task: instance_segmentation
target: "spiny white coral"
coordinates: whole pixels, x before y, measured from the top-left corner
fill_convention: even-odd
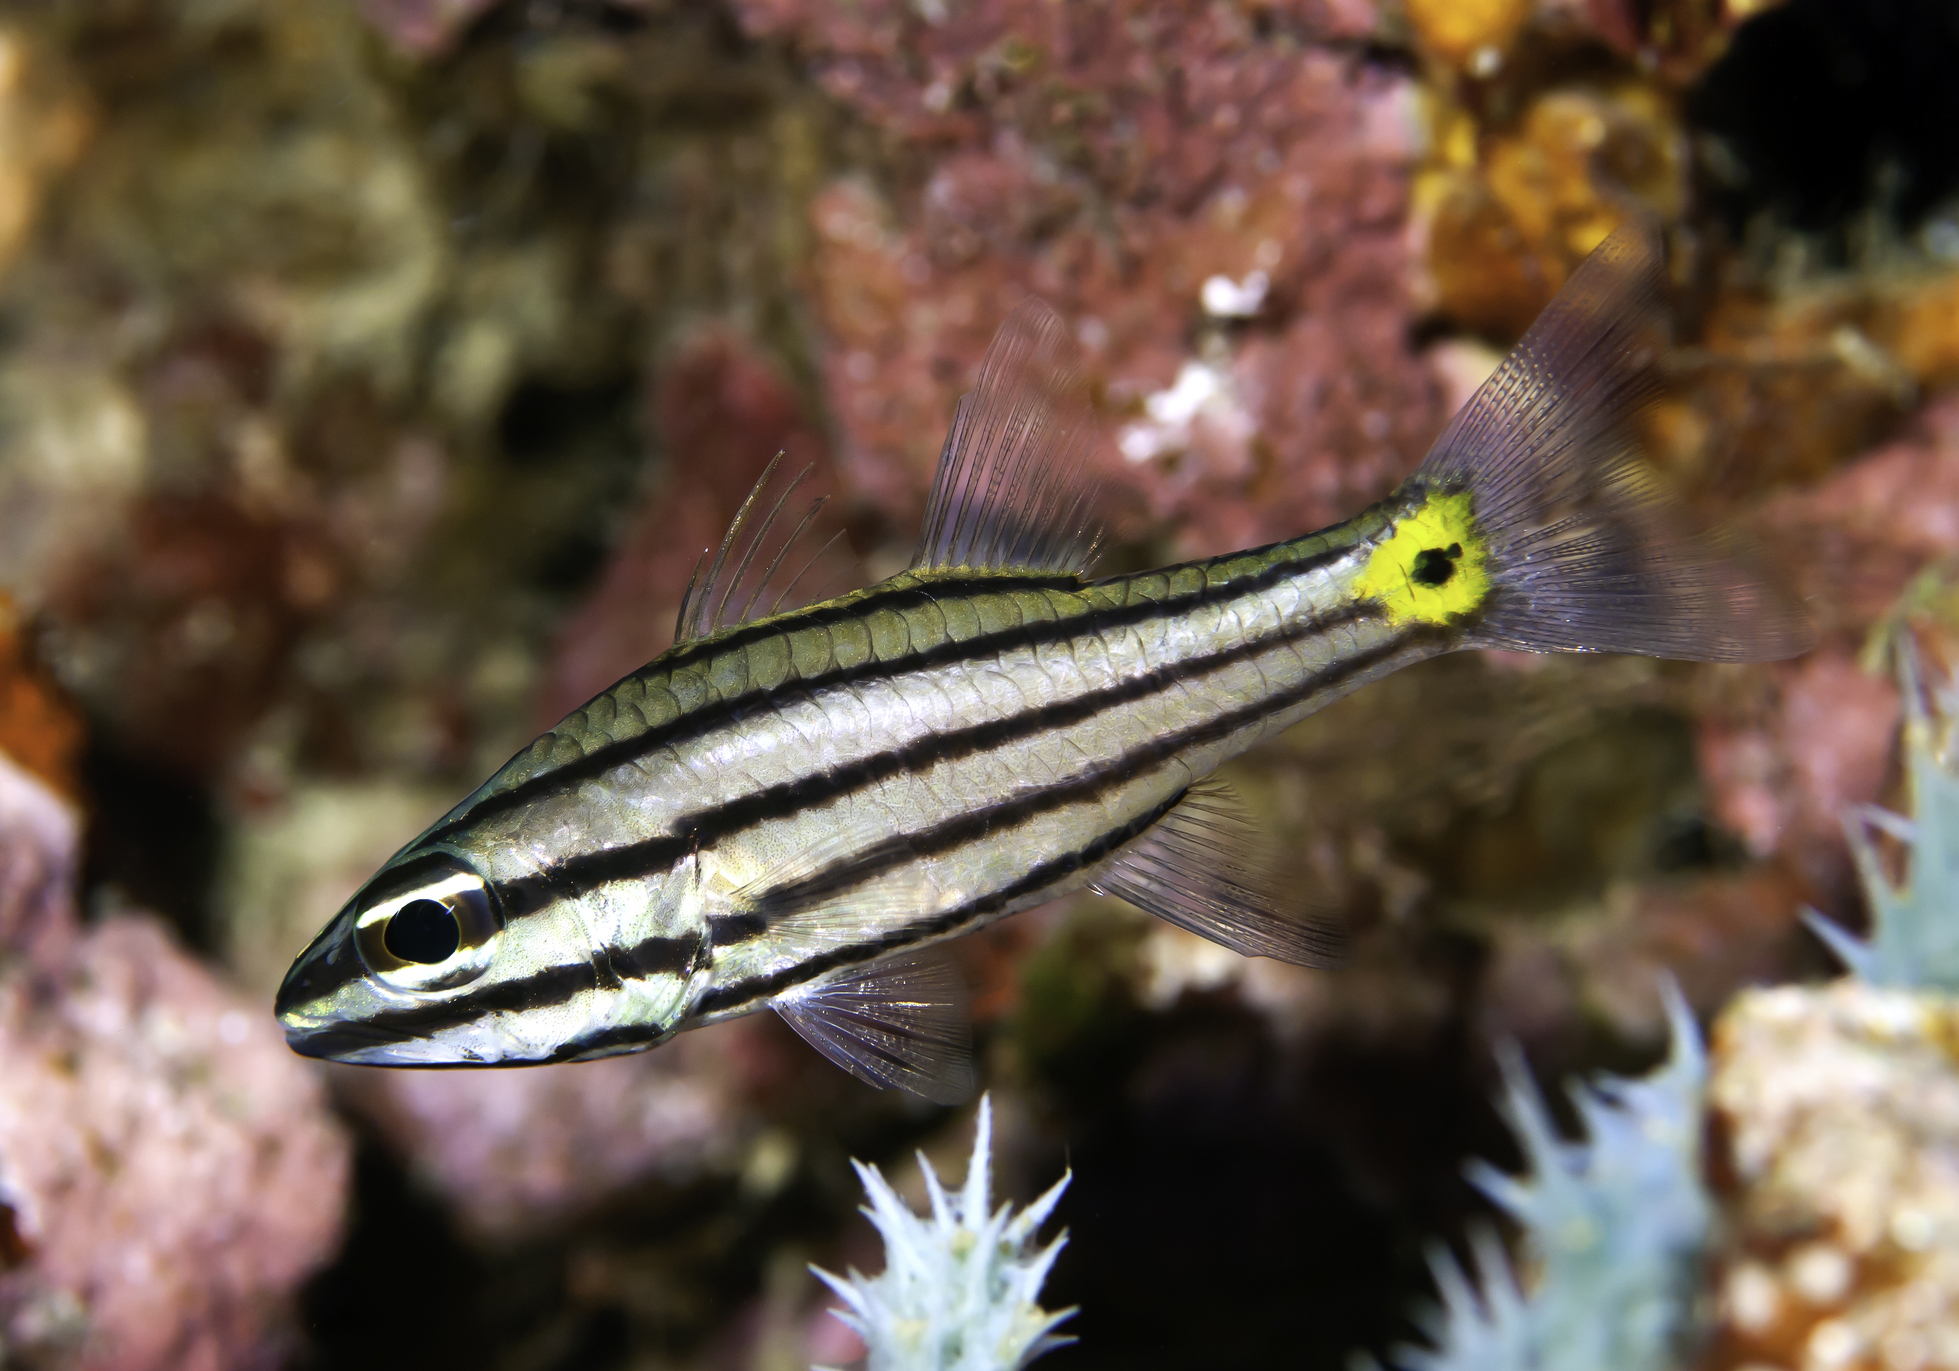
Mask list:
[[[961,1191],[949,1195],[922,1154],[919,1158],[930,1197],[930,1216],[915,1215],[874,1166],[852,1161],[870,1201],[862,1210],[883,1236],[887,1269],[872,1279],[853,1270],[845,1278],[811,1267],[849,1306],[835,1315],[859,1334],[869,1348],[868,1371],[1017,1371],[1045,1352],[1072,1339],[1052,1331],[1075,1311],[1050,1314],[1037,1304],[1040,1289],[1066,1238],[1065,1232],[1040,1250],[1028,1251],[1037,1229],[1049,1216],[1071,1178],[1066,1175],[1017,1217],[1006,1203],[990,1213],[990,1097],[982,1097],[968,1173]]]
[[[1571,1143],[1561,1138],[1516,1049],[1504,1051],[1505,1114],[1527,1153],[1528,1173],[1514,1178],[1480,1162],[1471,1166],[1471,1180],[1519,1223],[1538,1274],[1529,1295],[1524,1294],[1501,1245],[1488,1229],[1472,1235],[1473,1269],[1467,1271],[1439,1244],[1429,1256],[1442,1301],[1424,1322],[1436,1350],[1403,1347],[1394,1356],[1403,1371],[1658,1371],[1671,1366],[1689,1322],[1698,1259],[1712,1214],[1701,1184],[1701,1109],[1707,1062],[1698,1030],[1676,986],[1662,986],[1673,1036],[1669,1062],[1643,1081],[1611,1077],[1571,1089],[1587,1140]]]
[[[1914,658],[1907,643],[1900,650],[1900,683],[1906,710],[1905,733],[1908,775],[1914,817],[1909,819],[1875,806],[1859,806],[1845,813],[1845,827],[1871,910],[1871,934],[1868,942],[1856,938],[1814,910],[1805,910],[1806,922],[1858,978],[1874,985],[1959,992],[1959,855],[1959,779],[1949,766],[1954,701],[1942,691],[1938,720],[1929,718],[1923,706]],[[1874,828],[1910,845],[1906,884],[1895,887],[1886,875],[1869,835]]]

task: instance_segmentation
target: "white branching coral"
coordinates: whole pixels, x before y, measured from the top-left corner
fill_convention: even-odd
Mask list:
[[[845,1278],[811,1267],[848,1306],[833,1313],[863,1338],[868,1350],[868,1371],[1017,1371],[1044,1353],[1073,1339],[1053,1331],[1075,1311],[1046,1312],[1037,1302],[1041,1286],[1066,1240],[1065,1232],[1038,1250],[1030,1250],[1036,1233],[1058,1202],[1071,1177],[1066,1175],[1017,1217],[1007,1203],[990,1212],[991,1097],[982,1097],[969,1169],[961,1190],[949,1194],[922,1153],[919,1158],[930,1197],[930,1214],[917,1216],[871,1164],[853,1162],[870,1202],[862,1209],[885,1241],[886,1269],[870,1279],[853,1270]]]
[[[1913,815],[1910,819],[1875,806],[1859,806],[1845,812],[1845,826],[1870,907],[1871,929],[1869,941],[1858,939],[1814,910],[1805,910],[1807,923],[1859,979],[1877,986],[1959,992],[1959,843],[1959,780],[1950,765],[1954,703],[1943,691],[1936,720],[1924,708],[1913,655],[1906,645],[1900,649],[1900,683],[1906,710],[1905,739]],[[1895,886],[1888,877],[1870,836],[1874,828],[1908,845],[1909,857],[1904,886]]]
[[[1577,1143],[1561,1138],[1516,1049],[1504,1052],[1505,1114],[1526,1151],[1527,1174],[1513,1178],[1480,1161],[1471,1166],[1471,1180],[1520,1224],[1535,1276],[1526,1295],[1499,1240],[1487,1229],[1472,1235],[1473,1267],[1467,1271],[1439,1243],[1429,1257],[1442,1302],[1423,1322],[1435,1349],[1399,1348],[1393,1358],[1402,1371],[1661,1371],[1674,1365],[1690,1326],[1699,1260],[1712,1213],[1701,1183],[1701,1122],[1706,1060],[1698,1029],[1677,988],[1669,981],[1663,987],[1673,1040],[1669,1061],[1640,1081],[1609,1077],[1570,1090],[1586,1137]]]

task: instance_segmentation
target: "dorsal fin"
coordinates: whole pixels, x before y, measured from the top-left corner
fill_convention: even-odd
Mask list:
[[[1324,966],[1337,959],[1341,942],[1336,928],[1305,906],[1308,902],[1281,890],[1280,861],[1231,785],[1212,777],[1188,788],[1182,801],[1141,838],[1129,845],[1089,887],[1100,894],[1117,896],[1170,923],[1246,956],[1263,956],[1302,966]]]
[[[779,452],[769,463],[733,519],[710,563],[706,551],[697,565],[679,609],[674,640],[676,644],[708,636],[717,630],[805,604],[835,592],[838,568],[824,564],[840,561],[835,549],[841,535],[822,528],[817,517],[827,497],[814,497],[797,516],[791,500],[815,470],[811,465],[777,479],[783,454]]]
[[[962,985],[955,969],[934,951],[901,954],[849,969],[826,981],[792,990],[772,1003],[781,1017],[830,1061],[869,1084],[881,1088],[896,1086],[940,1104],[960,1103],[971,1094],[974,1084],[970,1029]]]
[[[1093,511],[1088,459],[1096,430],[1075,344],[1058,315],[1040,299],[1029,296],[1007,317],[990,345],[975,389],[960,399],[941,457],[912,566],[914,570],[1001,568],[1066,573],[1082,573],[1092,560],[1102,535]]]

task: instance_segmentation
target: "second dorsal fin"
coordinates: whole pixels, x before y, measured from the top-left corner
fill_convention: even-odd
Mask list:
[[[836,592],[843,558],[837,547],[840,535],[822,526],[818,517],[827,497],[818,496],[800,507],[794,497],[812,475],[813,466],[778,475],[783,456],[780,452],[769,463],[736,514],[712,558],[704,551],[682,601],[676,624],[676,644],[708,636],[719,629],[797,607]]]
[[[941,456],[912,566],[916,570],[1004,568],[1062,573],[1081,573],[1090,563],[1101,540],[1087,460],[1093,447],[1095,428],[1075,344],[1055,311],[1031,296],[1010,313],[990,345],[975,389],[960,400]]]

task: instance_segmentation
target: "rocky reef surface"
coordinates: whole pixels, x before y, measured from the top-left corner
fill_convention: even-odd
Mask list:
[[[72,900],[78,842],[76,811],[31,775],[0,757],[0,1234],[0,1345],[10,1363],[128,1370],[278,1365],[296,1350],[292,1320],[297,1288],[335,1253],[344,1228],[349,1176],[349,1139],[328,1108],[322,1080],[289,1052],[262,1008],[188,954],[152,915],[119,910],[79,927]]]
[[[280,1046],[268,999],[289,958],[374,866],[560,714],[666,646],[688,577],[771,455],[811,468],[862,577],[903,567],[948,419],[998,321],[1029,291],[1051,300],[1081,343],[1098,412],[1111,570],[1253,545],[1348,516],[1392,488],[1583,256],[1628,215],[1653,216],[1669,240],[1676,335],[1643,437],[1693,510],[1743,537],[1811,609],[1819,645],[1792,663],[1715,667],[1477,652],[1425,664],[1343,701],[1232,768],[1235,782],[1348,926],[1348,964],[1327,973],[1244,960],[1088,896],[959,943],[996,1112],[1001,1194],[1025,1202],[1073,1167],[1048,1305],[1083,1309],[1047,1366],[1337,1365],[1410,1338],[1427,1234],[1461,1234],[1486,1211],[1460,1160],[1512,1155],[1491,1099],[1494,1042],[1515,1039],[1545,1078],[1659,1058],[1663,968],[1706,1018],[1745,987],[1820,978],[1831,964],[1797,916],[1806,902],[1855,927],[1860,905],[1840,812],[1897,796],[1899,701],[1884,655],[1908,635],[1935,668],[1959,665],[1959,152],[1959,32],[1934,0],[1211,0],[116,0],[0,13],[0,850],[0,1356],[35,1366],[797,1367],[852,1358],[806,1265],[874,1267],[849,1156],[921,1196],[911,1145],[957,1173],[963,1116],[859,1088],[767,1017],[712,1029],[640,1057],[506,1074],[316,1071]],[[1860,1331],[1863,1305],[1804,1303],[1795,1240],[1750,1208],[1715,1276],[1725,1322],[1708,1355],[1772,1364],[1824,1315]],[[1775,1028],[1774,992],[1742,1000],[1716,1045],[1715,1105],[1743,1131],[1745,1097],[1850,1050]],[[1891,1237],[1845,1256],[1855,1281],[1920,1260]],[[1903,1150],[1951,1144],[1917,1114],[1882,1133]],[[1818,1012],[1854,1039],[1865,1011]],[[1841,1217],[1803,1191],[1810,1229]]]
[[[1729,1252],[1719,1277],[1720,1327],[1710,1366],[1821,1366],[1936,1367],[1959,1365],[1959,1076],[1952,1057],[1959,1012],[1950,997],[1844,981],[1826,988],[1792,987],[1746,991],[1722,1019],[1710,1102],[1728,1150],[1722,1168],[1739,1197]]]

